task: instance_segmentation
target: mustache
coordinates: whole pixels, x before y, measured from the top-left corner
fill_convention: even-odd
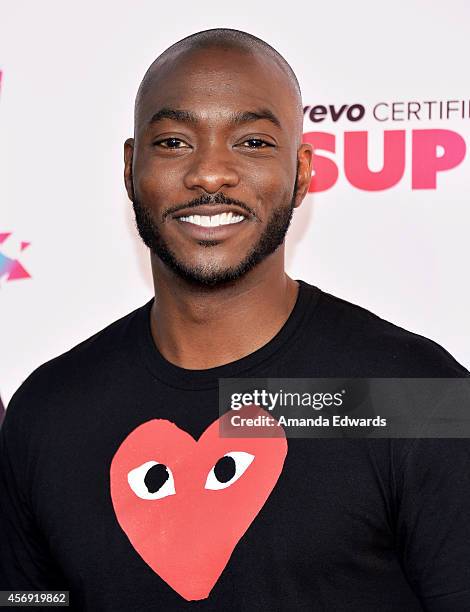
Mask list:
[[[204,205],[215,205],[220,204],[235,205],[242,209],[250,215],[257,219],[258,218],[254,210],[244,202],[236,199],[227,197],[223,193],[219,192],[213,195],[209,194],[205,194],[183,204],[175,205],[165,210],[162,215],[162,221],[164,221],[168,216],[185,209],[198,207]]]

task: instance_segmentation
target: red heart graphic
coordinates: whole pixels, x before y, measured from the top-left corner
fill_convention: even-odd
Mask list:
[[[281,473],[287,452],[287,443],[284,432],[279,425],[276,437],[243,438],[219,437],[219,426],[226,426],[230,411],[212,423],[197,441],[169,420],[155,419],[144,423],[132,431],[121,444],[111,462],[110,475],[111,497],[117,520],[134,548],[148,565],[169,585],[187,601],[206,599],[228,562],[235,547],[267,500]],[[270,415],[258,407],[250,407],[237,412],[242,416]]]

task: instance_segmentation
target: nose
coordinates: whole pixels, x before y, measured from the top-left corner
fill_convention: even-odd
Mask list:
[[[187,189],[195,189],[199,188],[208,193],[215,193],[224,187],[233,187],[237,185],[239,181],[239,175],[235,168],[234,160],[230,158],[230,151],[225,147],[212,144],[208,144],[195,151],[191,157],[191,165],[184,177],[184,183]]]

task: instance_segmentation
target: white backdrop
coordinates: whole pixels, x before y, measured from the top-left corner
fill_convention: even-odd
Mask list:
[[[235,6],[213,0],[173,4],[130,0],[82,2],[3,0],[0,5],[0,69],[2,73],[0,104],[0,394],[5,404],[30,371],[147,301],[153,295],[148,254],[134,231],[132,209],[123,186],[123,142],[132,132],[132,110],[136,89],[149,63],[170,44],[195,31],[215,27],[230,27],[245,30],[267,40],[287,58],[299,78],[306,108],[305,133],[315,133],[319,159],[316,180],[327,180],[321,161],[325,157],[335,160],[339,176],[334,187],[308,196],[296,214],[288,238],[287,269],[294,278],[301,277],[325,290],[360,305],[397,324],[438,341],[463,364],[470,368],[469,208],[470,168],[470,90],[467,67],[470,50],[470,4],[464,0],[383,2],[375,0],[330,3],[315,1],[280,4],[239,0]],[[384,163],[384,131],[404,131],[406,160],[403,177],[393,187],[372,191],[352,185],[345,176],[344,158],[360,165],[360,150],[344,146],[344,132],[369,132],[369,169],[379,171]],[[319,145],[323,133],[335,138],[336,152],[324,153]],[[322,122],[313,122],[309,116],[310,107],[321,105],[329,112]],[[363,106],[364,118],[351,122],[346,115],[352,105]],[[31,277],[7,279],[16,260]],[[379,118],[386,118],[395,101],[395,120],[379,121],[373,117],[373,108],[381,102]],[[400,166],[402,155],[399,147],[387,161],[387,168]],[[419,102],[422,114],[406,117],[407,102]],[[332,115],[347,105],[335,122]],[[412,162],[415,170],[415,189],[412,184]],[[424,111],[430,107],[434,113],[430,119]],[[428,181],[428,188],[420,188],[419,182]],[[420,131],[412,143],[412,130]],[[436,188],[429,187],[436,175]]]

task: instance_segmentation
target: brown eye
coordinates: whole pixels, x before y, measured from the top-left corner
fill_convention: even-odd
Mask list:
[[[265,141],[261,139],[256,138],[252,138],[245,141],[244,141],[243,145],[245,145],[245,143],[250,143],[249,146],[244,146],[244,148],[250,148],[254,149],[265,148],[269,146],[273,146],[272,144]]]
[[[167,138],[156,142],[155,145],[159,145],[163,147],[164,148],[177,149],[181,148],[185,148],[186,145],[183,141],[177,138]],[[184,145],[184,146],[180,146],[180,145]]]

